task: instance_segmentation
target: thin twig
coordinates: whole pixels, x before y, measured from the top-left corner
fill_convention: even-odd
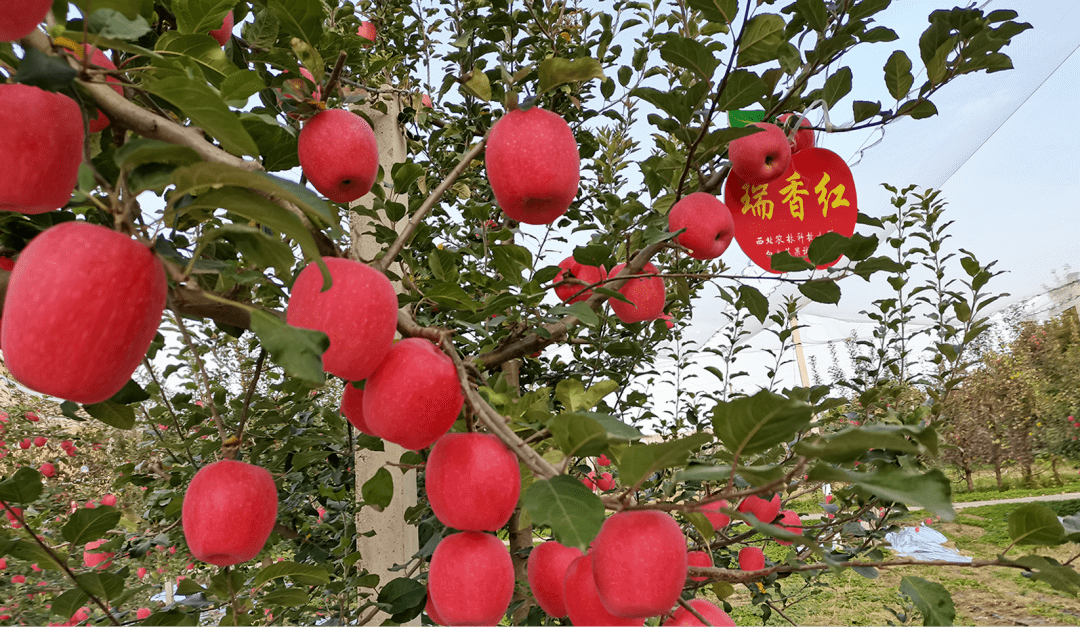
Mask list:
[[[262,371],[266,355],[266,348],[260,348],[260,352],[255,365],[255,371],[253,377],[246,394],[238,426],[236,432],[236,439],[243,441],[244,429],[249,413],[250,404]]]
[[[701,621],[701,625],[712,626],[712,623],[707,620],[703,615],[686,600],[680,597],[679,602],[680,606],[684,608],[700,621]]]
[[[346,51],[342,50],[339,55],[327,82],[320,95],[320,101],[324,102],[331,92],[336,88],[340,78],[343,67],[348,55]]]

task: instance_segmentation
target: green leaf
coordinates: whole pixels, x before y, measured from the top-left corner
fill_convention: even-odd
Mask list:
[[[794,448],[798,454],[832,463],[844,463],[857,460],[869,451],[877,449],[916,454],[923,452],[918,442],[908,438],[913,428],[905,426],[887,425],[875,425],[859,428],[847,429],[828,435],[815,435],[801,441]]]
[[[177,28],[180,34],[207,34],[212,30],[220,29],[226,16],[235,5],[234,0],[172,0],[172,11],[176,18]]]
[[[59,57],[48,55],[34,48],[28,48],[13,78],[17,83],[35,86],[50,91],[57,91],[70,88],[79,72]]]
[[[876,235],[872,235],[868,237],[855,233],[849,239],[848,248],[845,253],[849,260],[854,261],[861,261],[867,258],[876,251],[879,242]]]
[[[274,362],[283,367],[288,375],[296,377],[311,385],[320,386],[326,382],[321,357],[329,346],[329,340],[325,333],[289,326],[276,316],[260,310],[251,311],[251,331],[257,335],[263,347],[267,350]]]
[[[396,163],[392,167],[391,176],[394,186],[395,193],[402,194],[407,192],[412,186],[418,178],[424,174],[424,167],[419,164],[409,161]]]
[[[281,29],[287,33],[299,38],[314,48],[322,42],[323,26],[325,19],[324,3],[319,0],[270,0],[267,4],[277,17]]]
[[[339,237],[345,235],[338,225],[339,221],[337,213],[323,200],[310,190],[291,181],[260,172],[254,172],[218,163],[201,162],[177,170],[173,175],[173,182],[176,187],[175,195],[180,196],[211,188],[219,188],[225,186],[235,186],[263,192],[268,195],[282,199],[299,207],[317,228],[329,229],[332,236]],[[233,207],[225,207],[232,211]]]
[[[816,302],[827,304],[834,304],[838,303],[841,297],[841,291],[839,286],[836,281],[830,280],[815,280],[800,284],[798,288],[801,293],[808,298]]]
[[[596,266],[602,265],[610,259],[612,251],[610,247],[601,245],[588,245],[574,248],[573,258],[580,263],[585,265]]]
[[[109,400],[103,402],[87,405],[83,405],[83,409],[94,418],[101,422],[119,429],[128,430],[132,429],[135,424],[135,413],[132,407],[115,403]]]
[[[762,78],[749,70],[739,70],[732,71],[717,102],[717,109],[721,111],[734,111],[754,104],[767,94],[768,87]]]
[[[260,147],[262,162],[267,171],[276,171],[287,170],[299,166],[298,153],[298,137],[295,131],[279,124],[272,118],[268,116],[242,112],[240,116],[245,128]],[[239,75],[233,74],[222,86],[222,95],[225,99],[229,80]]]
[[[680,439],[654,444],[633,444],[623,449],[616,463],[619,470],[620,482],[626,486],[636,486],[654,473],[664,469],[685,465],[691,453],[714,440],[712,435],[702,432]]]
[[[916,99],[903,103],[897,110],[897,116],[908,115],[914,119],[923,119],[934,116],[939,112],[936,107],[931,101]]]
[[[229,60],[220,44],[212,37],[205,33],[182,35],[175,31],[168,31],[159,38],[155,45],[155,50],[164,56],[173,57],[178,55],[191,60],[198,64],[212,84],[219,87],[230,74],[241,72],[239,68]]]
[[[394,579],[385,584],[379,592],[378,603],[389,605],[389,613],[395,615],[405,613],[415,608],[418,614],[424,603],[427,593],[425,586],[417,580],[402,577]]]
[[[910,90],[914,81],[911,70],[912,64],[908,56],[902,51],[896,50],[889,58],[884,68],[886,86],[891,96],[898,101],[904,98]]]
[[[746,285],[739,286],[739,297],[735,305],[740,308],[745,308],[749,313],[757,318],[760,322],[764,323],[769,311],[769,303],[767,298],[756,288]]]
[[[814,239],[808,249],[808,256],[812,264],[820,265],[834,262],[842,255],[846,253],[849,247],[849,238],[834,232],[828,232]]]
[[[242,254],[244,259],[263,269],[273,267],[278,278],[289,284],[292,280],[292,267],[295,261],[291,248],[278,237],[272,237],[259,228],[251,226],[235,224],[225,224],[220,227],[205,230],[199,240],[200,244],[207,244],[218,239],[229,240]]]
[[[689,6],[701,13],[702,17],[711,22],[728,25],[732,24],[738,16],[738,0],[688,0]]]
[[[302,588],[279,588],[263,595],[258,599],[260,604],[275,605],[286,607],[302,606],[307,604],[310,599],[309,594]]]
[[[1032,580],[1045,582],[1055,589],[1074,596],[1080,594],[1080,574],[1070,567],[1061,564],[1052,558],[1035,555],[1028,555],[1015,560],[1009,560],[999,556],[999,560],[1027,567],[1032,574]]]
[[[890,5],[892,0],[861,0],[854,4],[849,11],[849,20],[859,20],[876,14],[884,10]]]
[[[441,283],[425,290],[424,296],[430,299],[443,308],[452,310],[478,311],[479,305],[460,285],[452,283]]]
[[[1008,515],[1008,535],[1016,544],[1023,545],[1056,546],[1065,542],[1065,531],[1064,527],[1053,510],[1046,506],[1038,503],[1028,503],[1018,507]]]
[[[203,80],[181,75],[173,75],[166,78],[150,79],[143,82],[142,88],[172,103],[191,119],[192,123],[220,141],[223,148],[233,154],[259,156],[259,149],[242,124],[238,124],[237,115],[226,106],[219,93]],[[223,167],[219,164],[207,163],[202,165],[216,167]]]
[[[786,24],[783,18],[778,15],[765,13],[757,15],[750,20],[745,27],[738,54],[738,67],[747,67],[773,60],[777,58],[780,46],[786,42],[784,32]]]
[[[595,383],[586,391],[579,379],[564,379],[556,385],[556,397],[569,411],[576,412],[592,409],[607,395],[619,389],[619,384],[612,380],[605,379]]]
[[[568,475],[560,475],[548,480],[536,481],[526,489],[521,498],[521,505],[530,515],[535,524],[550,526],[556,540],[566,546],[575,547],[585,551],[600,529],[605,519],[604,506],[600,498],[578,480]]]
[[[824,0],[796,0],[795,5],[796,12],[805,19],[808,25],[814,30],[822,34],[828,25],[829,19],[829,14]]]
[[[134,41],[151,32],[151,26],[144,17],[140,15],[133,18],[129,18],[123,14],[111,9],[96,9],[87,21],[87,31],[99,37],[115,40],[126,41]]]
[[[850,92],[852,87],[852,70],[848,67],[844,67],[829,76],[824,85],[821,94],[830,109],[836,105],[836,103]]]
[[[267,87],[266,83],[255,71],[247,70],[238,70],[227,75],[219,87],[221,98],[228,103],[244,103],[253,95]]]
[[[99,573],[84,573],[77,576],[77,580],[79,587],[92,595],[104,600],[111,600],[119,598],[124,593],[124,578],[116,574],[105,572]]]
[[[920,473],[889,466],[885,466],[869,472],[855,472],[819,463],[810,470],[809,481],[839,482],[853,483],[881,499],[922,506],[945,521],[952,521],[956,516],[951,503],[951,485],[947,477],[939,470],[933,470],[926,473]]]
[[[140,385],[133,380],[129,380],[120,391],[113,395],[108,402],[124,405],[133,404],[147,400],[151,397]]]
[[[715,69],[719,66],[719,62],[704,44],[692,39],[678,35],[668,35],[665,42],[660,49],[661,58],[667,62],[692,71],[705,81],[711,80]]]
[[[881,103],[857,100],[852,103],[854,120],[857,124],[879,114],[881,110]]]
[[[330,582],[330,575],[324,568],[315,565],[292,562],[278,562],[261,569],[255,579],[253,586],[258,587],[274,579],[288,577],[295,583],[299,585],[322,585]]]
[[[811,270],[815,268],[815,266],[803,258],[792,256],[787,250],[774,253],[770,258],[770,262],[772,270],[780,272],[800,271]]]
[[[575,316],[586,326],[594,328],[600,326],[601,320],[596,312],[584,302],[577,302],[565,308],[570,314]]]
[[[73,512],[62,529],[62,535],[65,540],[76,545],[81,545],[92,541],[101,539],[119,523],[122,513],[114,507],[101,506],[96,508],[83,508]]]
[[[42,493],[43,489],[39,472],[27,466],[22,466],[9,478],[0,482],[0,501],[11,503],[30,503],[38,499]]]
[[[689,124],[693,111],[687,94],[680,90],[663,91],[646,87],[631,90],[632,96],[648,102],[678,121],[682,124]],[[598,248],[603,247],[598,245],[592,245],[584,248]],[[608,256],[611,250],[608,248]],[[582,263],[586,263],[578,259]]]
[[[140,623],[142,625],[159,625],[163,626],[168,625],[189,625],[194,626],[198,624],[198,614],[189,615],[182,610],[176,609],[172,609],[167,611],[161,610],[154,612],[151,616]]]
[[[601,79],[605,78],[600,61],[589,57],[583,57],[572,60],[552,56],[541,63],[538,70],[539,85],[538,94],[544,93],[563,84],[585,82],[595,78]]]
[[[764,451],[776,445],[790,440],[809,423],[812,417],[812,406],[763,390],[754,395],[716,404],[712,412],[713,431],[730,452],[740,451],[743,457]]]
[[[595,456],[606,452],[611,443],[623,443],[642,438],[641,433],[633,427],[624,423],[616,418],[602,414],[590,412],[565,412],[552,418],[547,425],[560,449],[568,456]]]
[[[67,591],[52,599],[50,611],[52,614],[60,616],[66,620],[70,619],[89,599],[89,595],[83,590],[79,588],[75,588]]]
[[[372,507],[377,511],[381,511],[391,504],[394,492],[393,479],[391,473],[384,467],[380,467],[371,478],[368,479],[362,486],[361,494],[365,504]]]
[[[148,17],[153,13],[152,4],[148,6],[144,0],[73,0],[73,2],[85,16],[92,13],[90,12],[102,9],[110,9],[118,11],[127,17],[133,19],[140,15]]]
[[[471,73],[469,79],[461,84],[461,88],[465,93],[485,102],[490,101],[492,97],[492,92],[489,77],[477,66]]]
[[[134,170],[139,167],[149,164],[189,165],[201,161],[201,157],[194,149],[161,141],[143,138],[133,138],[117,149],[113,158],[118,167],[124,170]]]
[[[951,626],[955,617],[955,608],[950,594],[946,588],[940,584],[928,581],[919,577],[905,576],[901,580],[900,591],[911,599],[922,615],[924,625]]]

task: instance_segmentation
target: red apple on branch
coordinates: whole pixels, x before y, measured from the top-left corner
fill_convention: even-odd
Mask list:
[[[792,533],[801,534],[803,527],[801,519],[797,513],[791,510],[782,510],[781,517],[777,525],[781,529]],[[781,545],[790,546],[792,542],[778,539],[777,543]]]
[[[584,289],[589,285],[599,282],[607,278],[606,270],[601,266],[590,266],[579,263],[571,255],[559,263],[560,271],[553,280],[555,284],[570,278],[577,279],[586,285],[572,284],[557,285],[554,290],[558,298],[565,303],[570,304],[586,300],[593,295],[592,290]]]
[[[0,84],[0,100],[5,104],[0,109],[0,160],[4,165],[0,169],[0,211],[12,211],[27,214],[38,214],[54,210],[67,204],[76,185],[79,166],[82,161],[84,132],[79,108],[75,101],[64,95],[21,84]]]
[[[305,123],[298,137],[298,156],[302,170],[316,190],[334,202],[347,203],[358,199],[368,193],[374,184],[379,168],[378,148],[373,130],[365,120],[352,112],[340,109],[328,109],[320,112]]]
[[[371,42],[375,42],[377,34],[376,26],[372,22],[366,21],[362,21],[357,31],[358,36]]]
[[[375,435],[365,421],[363,413],[363,390],[357,388],[349,383],[345,383],[343,395],[341,402],[341,411],[349,423],[362,433],[369,435]]]
[[[269,472],[263,468],[234,460],[225,459],[205,466],[197,472],[185,492],[182,510],[182,522],[184,534],[193,557],[203,562],[219,566],[226,566],[251,560],[262,550],[275,524],[278,510],[278,494],[274,481]]]
[[[738,511],[753,514],[760,522],[770,523],[776,518],[780,511],[781,507],[781,499],[779,494],[775,494],[770,500],[766,500],[754,495],[746,497],[738,506]]]
[[[669,514],[655,510],[629,510],[614,514],[606,519],[594,541],[591,553],[594,578],[599,595],[605,608],[613,614],[620,616],[642,618],[666,613],[676,604],[687,577],[687,556],[686,541],[678,524]]]
[[[618,616],[610,612],[602,602],[598,593],[594,575],[592,557],[588,554],[574,559],[567,568],[563,586],[563,596],[568,615],[573,625],[640,626],[644,624],[644,618]]]
[[[362,262],[333,257],[323,257],[332,278],[332,286],[323,292],[323,276],[317,264],[311,263],[300,272],[294,283],[286,315],[286,322],[293,326],[321,331],[327,334],[331,344],[323,356],[324,371],[349,381],[360,381],[370,376],[389,352],[397,324],[397,295],[386,276]]]
[[[815,147],[815,133],[810,127],[812,126],[809,120],[804,116],[800,121],[800,130],[796,131],[793,139],[789,142],[791,149],[793,155],[802,150]],[[777,119],[782,125],[797,114],[785,113]]]
[[[498,625],[509,606],[514,589],[514,567],[507,547],[494,535],[480,532],[466,531],[447,536],[439,542],[431,558],[428,574],[429,595],[437,613],[449,625]]]
[[[521,480],[517,457],[495,435],[476,433],[449,433],[439,438],[433,446],[426,465],[425,484],[431,507],[436,516],[444,525],[456,529],[474,531],[495,531],[505,526],[518,503]]]
[[[23,251],[10,279],[3,314],[2,342],[7,367],[16,380],[38,392],[86,404],[107,400],[123,387],[144,358],[158,328],[165,303],[167,284],[163,267],[151,249],[119,232],[78,220],[55,225],[33,239]]]
[[[12,0],[4,3],[0,10],[0,42],[14,42],[24,37],[34,30],[37,25],[44,21],[53,4],[52,0]]]
[[[613,298],[608,301],[617,317],[625,323],[629,323],[654,320],[660,317],[663,313],[666,297],[666,292],[663,277],[639,277],[628,280],[618,291],[628,299],[629,303]],[[659,274],[659,270],[650,262],[643,267],[641,274]],[[608,275],[612,277],[617,275],[626,267],[625,263],[614,267]]]
[[[448,431],[455,421],[464,403],[464,398],[455,367],[451,359],[427,339],[410,338],[396,342],[373,375],[368,378],[363,397],[363,412],[367,425],[382,438],[413,450],[418,450],[429,446]]]
[[[687,555],[688,562],[688,566],[710,568],[708,567],[713,567],[714,564],[710,553],[698,550],[699,551],[689,551]],[[708,577],[689,576],[692,581],[704,581],[708,579]]]
[[[528,110],[516,109],[507,113],[494,124],[490,131],[485,154],[485,163],[490,184],[499,207],[513,220],[529,224],[550,224],[566,212],[577,193],[580,176],[580,164],[577,142],[567,122],[561,116],[536,106]]]
[[[744,571],[754,571],[763,569],[765,565],[765,557],[763,551],[760,547],[745,547],[739,550],[738,561],[740,569]]]
[[[668,231],[674,232],[687,229],[676,237],[679,243],[689,249],[689,257],[702,260],[714,259],[722,255],[728,248],[734,236],[735,225],[730,212],[726,205],[714,196],[703,192],[695,192],[680,199],[671,209],[668,215]]]
[[[764,123],[756,123],[752,125],[764,130],[733,140],[728,147],[728,154],[733,172],[746,182],[755,185],[765,184],[778,178],[787,170],[791,159],[791,149],[786,136],[782,130],[774,124]]]
[[[227,42],[231,39],[233,28],[235,24],[235,18],[233,13],[231,10],[225,17],[221,28],[209,31],[209,33],[221,46],[225,46]]]
[[[698,511],[708,519],[714,530],[718,530],[730,524],[730,516],[720,512],[721,508],[729,508],[730,506],[727,500],[719,500],[699,506]]]
[[[709,625],[717,627],[733,627],[737,624],[723,609],[704,599],[692,599],[687,603],[707,620]],[[664,626],[700,626],[705,624],[692,613],[684,607],[680,606],[674,613],[671,618],[663,623]]]
[[[99,49],[91,45],[86,44],[83,49],[85,54],[89,54],[89,65],[109,70],[117,70],[116,66],[107,55]],[[99,110],[95,110],[96,115],[89,120],[88,129],[91,134],[99,132],[110,126],[111,122],[107,116]],[[105,81],[111,84],[113,89],[122,96],[124,94],[121,81],[117,78],[113,76],[106,76]]]
[[[565,601],[563,585],[569,565],[576,559],[583,555],[581,550],[575,547],[568,547],[552,539],[533,548],[529,555],[527,566],[527,580],[534,597],[544,612],[555,618],[564,618],[568,612]]]

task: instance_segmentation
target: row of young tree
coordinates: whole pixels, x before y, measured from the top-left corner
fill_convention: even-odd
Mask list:
[[[166,311],[142,367],[119,393],[101,404],[18,400],[7,409],[0,500],[12,524],[0,529],[6,617],[16,623],[401,623],[438,609],[427,605],[431,558],[444,539],[456,537],[422,496],[403,516],[417,530],[418,550],[387,576],[369,569],[357,538],[370,535],[373,514],[390,506],[414,471],[422,487],[428,449],[406,451],[370,475],[356,475],[357,458],[390,446],[358,431],[340,415],[345,383],[324,373],[325,334],[284,324],[294,279],[327,257],[363,259],[399,285],[397,330],[403,337],[424,338],[452,361],[464,406],[451,431],[493,433],[520,459],[520,503],[503,529],[518,584],[504,615],[514,623],[555,624],[537,605],[524,572],[536,537],[585,551],[607,521],[624,512],[668,512],[688,550],[702,551],[713,564],[678,572],[679,598],[669,609],[702,618],[690,600],[707,596],[728,611],[748,607],[765,622],[799,599],[801,592],[853,567],[862,576],[914,561],[887,558],[879,543],[908,503],[952,517],[949,479],[926,464],[942,452],[938,443],[973,357],[969,352],[988,326],[986,288],[994,271],[965,252],[955,288],[939,231],[925,230],[925,262],[935,269],[936,284],[909,297],[926,300],[938,316],[922,378],[927,403],[901,404],[907,355],[877,337],[864,368],[847,389],[837,386],[779,388],[775,371],[742,375],[731,364],[742,350],[737,340],[749,318],[775,321],[781,361],[792,334],[789,305],[772,312],[762,291],[777,280],[822,303],[837,303],[842,278],[903,282],[914,258],[900,254],[924,237],[909,230],[883,231],[892,212],[861,207],[859,234],[828,234],[808,247],[809,261],[780,252],[771,263],[783,273],[750,278],[693,256],[676,240],[666,213],[691,191],[719,194],[729,176],[728,144],[754,132],[720,123],[723,111],[759,109],[770,119],[825,108],[834,119],[846,116],[849,98],[854,124],[816,126],[819,136],[927,117],[937,112],[931,99],[961,76],[1011,69],[1003,48],[1029,27],[1008,9],[985,13],[975,7],[933,11],[918,42],[920,69],[896,50],[883,68],[888,101],[858,100],[847,55],[899,39],[879,20],[889,0],[738,2],[737,0],[616,1],[601,7],[551,1],[453,0],[326,3],[320,0],[97,0],[54,3],[46,27],[0,45],[0,66],[9,81],[58,89],[79,100],[86,122],[84,160],[70,201],[54,212],[0,212],[0,253],[15,259],[41,234],[64,222],[90,222],[134,237],[163,264],[169,281]],[[542,227],[518,224],[501,211],[481,160],[491,127],[519,105],[554,112],[571,128],[582,161],[580,190],[563,216]],[[192,476],[221,457],[236,457],[269,471],[279,495],[273,532],[257,559],[220,568],[191,559],[180,514]],[[303,121],[323,109],[355,107],[372,121],[390,115],[404,140],[399,162],[383,167],[362,203],[331,202],[276,173],[294,169]],[[633,384],[670,351],[686,356],[680,336],[707,286],[717,289],[732,320],[714,390],[681,397],[676,411]],[[626,323],[606,307],[652,263],[666,286],[662,312],[671,317]],[[837,487],[820,520],[794,513],[802,529],[760,520],[739,503],[790,501],[828,482]],[[563,304],[551,296],[562,256],[555,249],[571,249],[577,262],[624,275],[593,281],[587,300]],[[1010,525],[1018,544],[1059,544],[1080,539],[1077,520],[1063,523],[1040,509]],[[949,592],[930,578],[904,577],[903,587],[928,624],[949,624],[954,617]],[[972,565],[1023,570],[1075,595],[1080,579],[1073,568],[1036,555]],[[878,304],[882,317],[899,330],[911,319],[913,302]],[[580,481],[589,472],[611,472],[613,488],[597,495]],[[768,548],[763,568],[740,569],[740,551]],[[165,604],[153,596],[164,586],[187,599]],[[231,14],[237,26],[219,42],[212,34]],[[872,423],[847,415],[853,393]],[[645,442],[642,428],[658,424],[662,440]],[[917,204],[913,190],[896,190],[898,202]],[[112,70],[82,44],[107,51]],[[838,267],[814,269],[842,255]]]

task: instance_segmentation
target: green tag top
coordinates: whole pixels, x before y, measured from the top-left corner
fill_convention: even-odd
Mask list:
[[[728,112],[729,124],[731,128],[741,128],[751,124],[764,121],[765,113],[763,110],[751,110],[747,111],[739,110]]]

